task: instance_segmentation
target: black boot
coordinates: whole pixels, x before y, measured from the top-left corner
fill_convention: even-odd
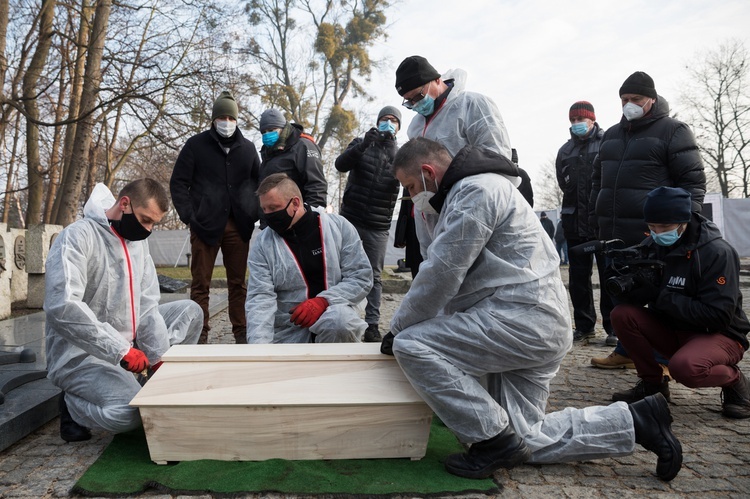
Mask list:
[[[728,387],[722,388],[722,414],[727,417],[731,418],[740,419],[750,418],[750,382],[744,374],[740,372],[740,378],[736,383]]]
[[[379,331],[378,324],[369,324],[365,331],[363,341],[366,342],[381,342],[382,340],[381,336]]]
[[[665,481],[672,480],[680,470],[682,462],[682,448],[680,443],[672,432],[671,427],[672,418],[666,400],[661,393],[649,396],[628,406],[634,422],[635,438],[636,443],[653,452],[657,455],[657,462],[656,473],[659,478]]]
[[[619,392],[615,392],[612,396],[612,402],[622,401],[631,404],[643,399],[649,395],[653,395],[660,392],[668,402],[671,402],[669,386],[667,378],[662,378],[662,383],[654,383],[640,379],[632,389]]]
[[[65,393],[62,392],[59,399],[60,423],[60,437],[67,442],[72,442],[85,441],[91,439],[91,433],[89,429],[75,422],[69,412],[65,400]]]
[[[445,459],[445,467],[448,472],[461,477],[478,479],[488,477],[497,470],[501,468],[509,469],[525,462],[531,457],[531,452],[524,442],[509,425],[499,434],[487,440],[472,444],[468,452],[460,454],[452,454]]]

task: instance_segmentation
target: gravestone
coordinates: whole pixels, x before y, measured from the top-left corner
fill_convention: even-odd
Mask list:
[[[13,258],[6,266],[11,272],[10,282],[12,303],[25,302],[27,298],[28,290],[28,276],[26,268],[26,229],[20,229],[10,228],[8,230],[12,244],[12,250]]]
[[[29,227],[27,232],[26,247],[26,266],[28,274],[28,285],[27,306],[30,308],[42,308],[44,302],[45,286],[46,259],[50,248],[57,234],[62,230],[62,226],[45,224],[37,224]]]
[[[0,320],[10,317],[11,311],[11,269],[13,253],[10,233],[7,230],[7,224],[0,224]]]

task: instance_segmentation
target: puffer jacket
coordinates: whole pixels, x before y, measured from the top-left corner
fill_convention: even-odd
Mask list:
[[[706,181],[703,164],[694,136],[686,124],[669,117],[669,104],[659,95],[649,114],[640,119],[629,122],[623,117],[619,123],[606,131],[601,142],[599,154],[594,163],[591,194],[589,206],[591,223],[598,228],[598,237],[602,239],[621,239],[629,246],[639,243],[649,232],[643,218],[643,207],[648,192],[660,186],[680,187],[691,193],[694,213],[701,211],[706,188]]]
[[[342,202],[340,213],[355,226],[373,230],[386,231],[390,229],[391,221],[399,190],[399,183],[389,171],[398,148],[396,140],[391,134],[385,134],[379,139],[365,146],[363,138],[355,138],[336,160],[335,167],[339,172],[349,172]]]
[[[698,214],[694,214],[680,243],[668,248],[656,245],[650,237],[643,242],[649,258],[665,261],[661,282],[661,290],[656,300],[649,307],[667,316],[667,321],[677,329],[709,334],[718,332],[738,341],[746,351],[748,347],[747,335],[750,330],[750,324],[743,310],[739,279],[740,263],[736,250],[722,238],[719,230],[714,224]]]
[[[589,222],[589,202],[592,189],[592,173],[594,164],[604,132],[595,122],[591,131],[586,137],[579,137],[571,132],[571,137],[559,150],[555,161],[557,181],[563,195],[561,210],[561,217],[565,238],[574,241],[589,241],[597,238],[597,233]]]
[[[260,170],[260,181],[275,173],[286,173],[300,188],[304,202],[314,207],[327,207],[327,184],[321,159],[321,151],[313,141],[303,136],[301,126],[297,124],[287,123],[280,135],[279,139],[275,145],[269,148],[264,145],[261,149],[262,164]]]

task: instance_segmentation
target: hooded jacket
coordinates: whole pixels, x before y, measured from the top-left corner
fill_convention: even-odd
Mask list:
[[[314,325],[310,328],[295,325],[290,319],[290,309],[309,298],[308,284],[297,260],[285,240],[272,229],[262,230],[250,250],[248,265],[250,272],[247,287],[246,309],[247,321],[247,343],[310,343],[311,333],[316,333]],[[372,286],[372,270],[356,230],[345,218],[335,214],[326,214],[318,207],[323,250],[325,289],[317,295],[328,300],[330,311],[338,306],[353,307],[366,297]],[[361,322],[356,312],[355,317]],[[342,327],[346,320],[341,320]]]
[[[59,380],[76,370],[83,361],[90,356],[115,366],[130,349],[136,339],[139,347],[147,356],[151,364],[157,362],[169,347],[167,327],[158,309],[160,294],[159,284],[147,241],[129,241],[122,238],[110,228],[105,211],[115,204],[115,198],[103,184],[97,184],[84,207],[84,217],[65,228],[54,241],[47,258],[46,269],[44,309],[46,313],[46,353],[49,376],[59,387]]]
[[[736,340],[747,350],[748,346],[747,334],[750,330],[750,325],[742,307],[742,294],[739,288],[740,262],[736,250],[722,238],[720,231],[712,222],[694,213],[686,231],[677,244],[667,248],[656,244],[650,236],[641,243],[647,250],[648,257],[665,262],[663,270],[658,298],[650,304],[650,308],[667,316],[666,320],[676,329],[709,334],[718,332]]]
[[[258,184],[260,161],[255,145],[236,130],[234,142],[229,145],[229,152],[225,150],[213,125],[210,129],[190,138],[180,152],[175,164],[170,181],[170,190],[173,203],[182,222],[188,225],[205,244],[218,245],[231,212],[243,240],[249,241],[259,212],[258,198],[255,194]]]
[[[314,207],[327,207],[327,184],[321,159],[321,151],[315,143],[302,135],[302,127],[297,124],[287,123],[280,133],[277,143],[270,147],[263,146],[261,150],[262,164],[260,170],[260,181],[275,173],[286,173],[300,188],[304,202]]]
[[[500,112],[493,100],[482,94],[466,91],[467,73],[459,68],[447,72],[440,78],[452,88],[444,102],[436,108],[433,114],[428,118],[416,113],[407,130],[408,137],[412,138],[420,136],[439,142],[454,156],[460,149],[467,145],[482,147],[496,151],[506,157],[511,158],[510,140]]]
[[[391,225],[391,221],[399,190],[400,184],[390,171],[398,146],[395,138],[389,134],[363,147],[363,138],[355,138],[335,161],[335,168],[341,172],[349,172],[341,206],[340,214],[357,227],[380,231],[388,231]]]
[[[589,205],[591,225],[598,228],[598,237],[602,239],[621,239],[629,246],[638,244],[649,231],[643,219],[643,208],[647,193],[659,186],[681,187],[691,193],[693,212],[701,212],[706,186],[705,174],[699,150],[692,132],[686,124],[669,117],[669,104],[659,95],[649,114],[637,120],[629,121],[623,116],[620,122],[606,131],[602,139],[598,156],[593,165],[592,190]]]
[[[599,236],[589,222],[589,205],[592,188],[592,177],[593,165],[599,151],[600,143],[605,133],[595,121],[592,129],[586,137],[580,137],[570,132],[571,137],[559,150],[555,161],[557,181],[563,195],[561,210],[560,214],[566,239],[574,241],[591,241]]]

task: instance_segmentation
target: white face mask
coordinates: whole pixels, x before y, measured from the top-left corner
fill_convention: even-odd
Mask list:
[[[231,137],[234,133],[236,129],[236,121],[230,120],[217,120],[213,121],[218,134],[226,138]]]
[[[623,108],[623,113],[628,121],[636,120],[640,118],[644,115],[644,111],[643,107],[638,105],[631,102],[628,102]],[[644,107],[646,104],[644,102]]]
[[[429,202],[431,198],[435,195],[435,193],[427,190],[423,171],[420,171],[423,185],[423,191],[413,196],[412,197],[412,201],[416,210],[427,215],[438,215],[438,213],[435,209]],[[437,188],[437,181],[435,181]]]

